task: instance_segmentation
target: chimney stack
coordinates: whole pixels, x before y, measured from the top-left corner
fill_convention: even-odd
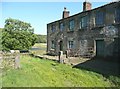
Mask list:
[[[87,1],[83,2],[83,11],[91,10],[92,6],[92,4],[86,0]]]
[[[63,15],[62,18],[66,18],[69,17],[69,11],[66,10],[66,7],[64,7]]]

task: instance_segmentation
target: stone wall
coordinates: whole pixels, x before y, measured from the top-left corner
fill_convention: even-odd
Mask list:
[[[63,43],[63,52],[64,54],[67,49],[68,51],[68,41],[73,40],[74,42],[74,48],[70,50],[75,54],[82,55],[86,55],[87,51],[88,48],[92,48],[95,55],[96,51],[96,40],[101,40],[102,38],[105,42],[105,53],[103,57],[108,56],[115,56],[114,52],[115,53],[117,53],[116,49],[118,45],[118,43],[116,39],[120,36],[119,35],[120,23],[115,23],[115,8],[119,6],[120,5],[119,1],[118,3],[114,3],[104,6],[103,6],[99,8],[88,11],[82,12],[80,13],[67,18],[56,21],[51,23],[47,25],[47,52],[50,52],[51,48],[51,41],[53,40],[55,41],[55,45],[54,54],[58,55],[59,51],[60,51],[60,47],[59,42],[62,41]],[[97,26],[95,22],[95,20],[96,12],[100,12],[99,11],[107,13],[105,14],[104,23],[104,24]],[[87,23],[88,24],[86,28],[80,28],[79,22],[81,17],[88,15],[89,19]],[[69,29],[69,21],[71,20],[74,19],[75,24],[74,29],[75,30],[71,31]],[[59,25],[62,21],[64,24],[64,30],[60,32]],[[51,32],[51,26],[54,25],[56,26],[56,28],[55,32]],[[115,46],[115,43],[116,41],[117,46],[116,44]]]

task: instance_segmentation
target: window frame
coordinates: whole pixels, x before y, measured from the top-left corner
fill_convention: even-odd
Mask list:
[[[51,42],[51,49],[55,49],[55,41],[53,39]]]
[[[105,21],[105,12],[101,11],[97,11],[95,17],[95,22],[96,26],[99,26],[104,25]]]
[[[60,32],[61,31],[65,30],[64,29],[64,23],[62,21],[59,25]]]
[[[51,26],[51,31],[52,33],[55,32],[56,28],[56,26],[54,25]]]
[[[68,41],[68,47],[69,49],[73,49],[74,47],[74,41],[72,40],[70,41]]]
[[[75,23],[74,19],[73,19],[69,21],[69,31],[74,31]]]
[[[115,9],[115,21],[116,23],[120,23],[120,7],[116,8]]]
[[[81,29],[84,28],[88,27],[88,15],[84,15],[86,16],[82,16],[80,19],[79,25],[82,25],[80,27]]]

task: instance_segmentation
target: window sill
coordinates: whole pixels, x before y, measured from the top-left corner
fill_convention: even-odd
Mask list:
[[[55,51],[55,47],[54,49],[52,48],[51,47],[50,51]]]
[[[95,27],[101,27],[105,26],[105,24],[96,24]]]
[[[74,32],[74,30],[69,30],[66,32]]]
[[[81,28],[78,30],[86,30],[88,28],[86,27],[85,28]]]
[[[91,28],[93,30],[97,28],[102,28],[106,25],[97,25],[99,26],[95,26]]]

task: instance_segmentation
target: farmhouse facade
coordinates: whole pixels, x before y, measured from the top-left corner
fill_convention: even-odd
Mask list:
[[[69,16],[69,11],[66,10],[66,8],[64,8],[63,14],[61,19],[57,21],[52,22],[48,24],[47,25],[47,51],[49,54],[58,55],[59,51],[63,51],[63,53],[69,52],[70,54],[70,56],[90,56],[95,55],[99,57],[118,57],[119,52],[120,48],[119,49],[120,42],[119,44],[120,38],[120,1],[116,2],[112,2],[110,3],[94,9],[90,9],[92,8],[92,4],[89,2],[84,2],[83,5],[83,11],[79,13],[72,16]]]

